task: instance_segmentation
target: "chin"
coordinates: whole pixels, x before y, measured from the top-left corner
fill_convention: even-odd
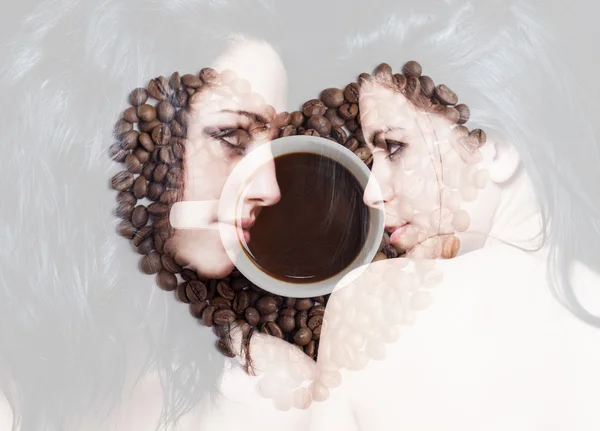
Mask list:
[[[199,276],[212,279],[218,279],[223,278],[230,274],[234,267],[234,264],[233,264],[224,250],[214,250],[210,255],[206,254],[200,255],[193,259],[192,260],[191,265],[197,272]]]

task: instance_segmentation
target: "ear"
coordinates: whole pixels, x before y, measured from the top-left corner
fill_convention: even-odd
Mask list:
[[[491,180],[498,184],[506,182],[512,178],[520,165],[521,161],[520,156],[516,149],[512,145],[507,142],[499,140],[497,141],[488,141],[481,149],[483,151],[489,144],[489,147],[485,149],[486,155],[487,168],[489,172]]]

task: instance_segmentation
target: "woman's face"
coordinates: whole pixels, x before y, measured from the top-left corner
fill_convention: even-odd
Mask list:
[[[468,150],[459,143],[460,131],[464,133],[464,129],[458,129],[441,114],[418,109],[403,94],[376,81],[361,84],[360,107],[362,127],[367,144],[373,154],[372,175],[365,191],[364,200],[367,205],[382,208],[385,212],[385,227],[390,236],[391,243],[399,250],[405,251],[410,255],[435,258],[441,256],[444,243],[456,232],[462,232],[469,227],[471,216],[460,207],[463,202],[474,201],[478,193],[477,186],[482,189],[486,184],[485,171],[478,172],[476,165],[481,157],[478,150]],[[381,196],[376,193],[375,183],[379,186]]]
[[[200,275],[211,278],[220,278],[230,273],[234,266],[227,254],[219,232],[219,203],[226,181],[237,164],[251,151],[273,139],[272,131],[268,126],[276,112],[271,104],[279,104],[279,89],[283,87],[281,69],[272,63],[277,61],[276,54],[263,45],[257,46],[250,44],[225,55],[224,67],[241,77],[248,76],[248,80],[237,78],[231,81],[228,74],[223,84],[213,87],[202,87],[200,93],[195,94],[190,103],[191,121],[189,125],[184,163],[185,178],[182,202],[191,202],[195,205],[182,206],[186,219],[195,219],[196,229],[175,229],[174,239],[178,257],[197,270]],[[280,191],[276,180],[273,160],[263,165],[246,190],[241,205],[241,226],[246,232],[254,222],[263,207],[273,205],[280,200]],[[254,62],[262,67],[261,73],[248,73],[249,64],[245,60],[254,50]],[[249,88],[267,89],[262,96],[252,92]],[[233,224],[236,220],[222,220],[221,222]]]

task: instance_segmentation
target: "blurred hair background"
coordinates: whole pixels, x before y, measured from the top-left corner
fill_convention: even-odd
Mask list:
[[[164,422],[171,424],[215,389],[225,361],[214,347],[215,335],[195,321],[184,305],[137,269],[139,255],[114,231],[118,221],[112,214],[117,193],[109,189],[109,178],[121,169],[106,156],[114,123],[126,106],[129,92],[159,75],[194,73],[211,64],[233,33],[267,40],[279,51],[288,72],[288,111],[292,111],[327,87],[341,87],[385,61],[397,71],[407,60],[417,60],[436,83],[448,84],[471,109],[471,121],[489,134],[510,138],[522,153],[555,226],[551,238],[563,246],[562,262],[577,257],[598,268],[600,157],[593,135],[598,133],[598,87],[594,83],[600,67],[593,54],[599,31],[590,2],[458,1],[306,1],[294,3],[271,0],[98,0],[14,2],[3,7],[0,30],[0,144],[2,150],[0,216],[0,387],[11,404],[23,431],[90,429],[73,427],[95,415],[100,418],[120,405],[123,385],[153,369],[159,371],[165,392]]]

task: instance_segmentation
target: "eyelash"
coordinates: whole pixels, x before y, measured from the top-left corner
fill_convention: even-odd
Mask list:
[[[218,140],[221,145],[226,149],[240,154],[244,154],[244,148],[235,145],[224,139],[236,133],[238,129],[236,128],[225,129],[223,130],[217,127],[211,127],[205,129],[205,133],[212,138]]]
[[[405,143],[400,141],[386,140],[386,145],[388,153],[387,157],[389,160],[393,160],[402,153],[404,149],[409,145]],[[394,151],[391,151],[392,146],[396,146],[398,148]]]

